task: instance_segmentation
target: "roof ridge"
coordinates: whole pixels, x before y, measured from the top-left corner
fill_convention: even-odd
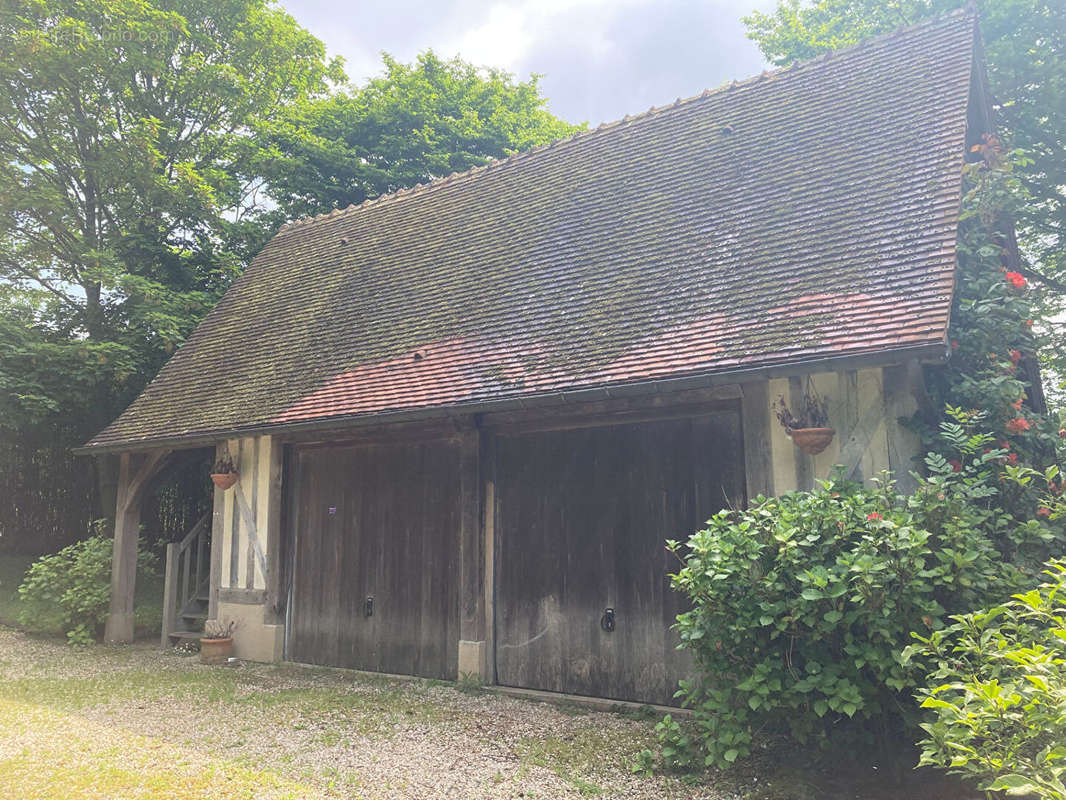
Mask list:
[[[972,1],[968,5],[955,8],[931,18],[918,21],[858,42],[838,50],[830,50],[805,60],[795,60],[786,65],[764,70],[760,74],[726,82],[713,89],[708,88],[688,97],[678,97],[672,102],[657,106],[653,105],[645,111],[626,115],[620,119],[601,123],[596,127],[577,130],[567,136],[476,165],[463,171],[432,179],[424,184],[420,182],[411,187],[403,187],[366,199],[360,203],[287,222],[279,230],[275,236],[280,236],[295,229],[357,211],[363,208],[439,188],[488,170],[519,161],[534,154],[568,143],[576,139],[588,137],[630,124],[642,122],[657,114],[739,89],[744,89],[802,68],[840,57],[909,33],[917,29],[941,23],[953,17],[978,17]]]

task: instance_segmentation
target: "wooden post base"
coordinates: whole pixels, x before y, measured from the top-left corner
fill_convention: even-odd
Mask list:
[[[104,641],[108,644],[128,644],[134,642],[134,613],[110,612],[106,623]]]

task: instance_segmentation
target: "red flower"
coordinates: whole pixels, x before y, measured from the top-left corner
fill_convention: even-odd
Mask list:
[[[1016,411],[1020,411],[1023,403],[1023,398],[1018,398],[1010,404]]]
[[[1011,452],[1007,459],[1010,464],[1014,465],[1018,463],[1018,453]]]
[[[950,460],[948,463],[951,465],[953,472],[960,472],[962,469],[962,465],[960,461],[956,460]]]
[[[1029,430],[1031,426],[1029,421],[1022,417],[1017,417],[1006,422],[1006,429],[1013,434],[1017,434]]]
[[[1016,349],[1011,349],[1007,352],[1009,352],[1010,359],[1013,364],[1017,365],[1020,360],[1022,355],[1020,351]]]
[[[1046,518],[1050,516],[1050,509],[1046,507],[1041,507],[1036,511],[1037,516]]]
[[[954,350],[958,350],[959,346],[959,344],[958,340],[952,339],[950,343],[951,348],[954,352]]]
[[[883,518],[881,514],[877,512],[872,512],[867,515],[867,520],[871,520],[878,521],[882,520]]]
[[[1006,281],[1014,288],[1019,290],[1025,287],[1027,282],[1024,276],[1016,272],[1006,272]]]
[[[1033,324],[1033,320],[1031,319],[1027,319],[1025,323],[1027,327],[1032,328]]]
[[[1058,434],[1060,438],[1066,439],[1066,428],[1064,428],[1059,430]]]

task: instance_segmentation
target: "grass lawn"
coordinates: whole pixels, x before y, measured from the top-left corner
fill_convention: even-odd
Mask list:
[[[0,624],[12,627],[28,628],[31,632],[57,635],[62,634],[61,618],[58,612],[43,611],[38,613],[31,625],[26,626],[19,624],[19,612],[22,606],[17,590],[26,571],[36,558],[31,556],[0,553]],[[161,629],[162,611],[163,577],[157,573],[138,574],[135,595],[135,625],[137,638],[158,636]]]
[[[937,778],[896,785],[874,763],[840,768],[840,753],[829,760],[796,748],[768,748],[752,761],[726,773],[642,776],[631,771],[637,753],[653,744],[656,714],[595,712],[573,705],[557,706],[504,696],[471,687],[424,680],[396,680],[339,670],[285,665],[202,666],[195,657],[149,646],[70,648],[58,639],[0,629],[0,797],[74,800],[130,798],[205,800],[216,798],[333,798],[377,800],[439,798],[698,798],[706,800],[815,800],[826,798],[956,800],[980,797]]]
[[[39,798],[195,798],[219,797],[234,798],[303,798],[316,796],[312,789],[265,770],[254,770],[234,762],[205,758],[166,741],[132,734],[73,715],[38,706],[0,699],[0,726],[6,742],[0,744],[0,796],[29,800]]]

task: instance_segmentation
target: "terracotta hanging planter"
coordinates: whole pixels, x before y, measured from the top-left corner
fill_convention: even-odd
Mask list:
[[[214,484],[219,488],[223,490],[228,490],[238,481],[239,474],[235,472],[227,473],[211,473],[210,476]]]
[[[229,455],[224,455],[215,462],[211,470],[210,476],[214,484],[219,488],[223,490],[228,490],[237,482],[239,475],[235,465]]]
[[[816,455],[824,451],[835,436],[835,429],[828,426],[828,401],[818,395],[808,375],[806,388],[802,397],[792,396],[796,405],[795,410],[789,408],[782,395],[778,398],[775,409],[775,414],[788,435],[796,446],[809,455]]]
[[[815,427],[811,428],[786,429],[786,433],[790,436],[794,444],[804,452],[812,456],[823,452],[833,439],[835,435],[835,429],[826,427]]]

